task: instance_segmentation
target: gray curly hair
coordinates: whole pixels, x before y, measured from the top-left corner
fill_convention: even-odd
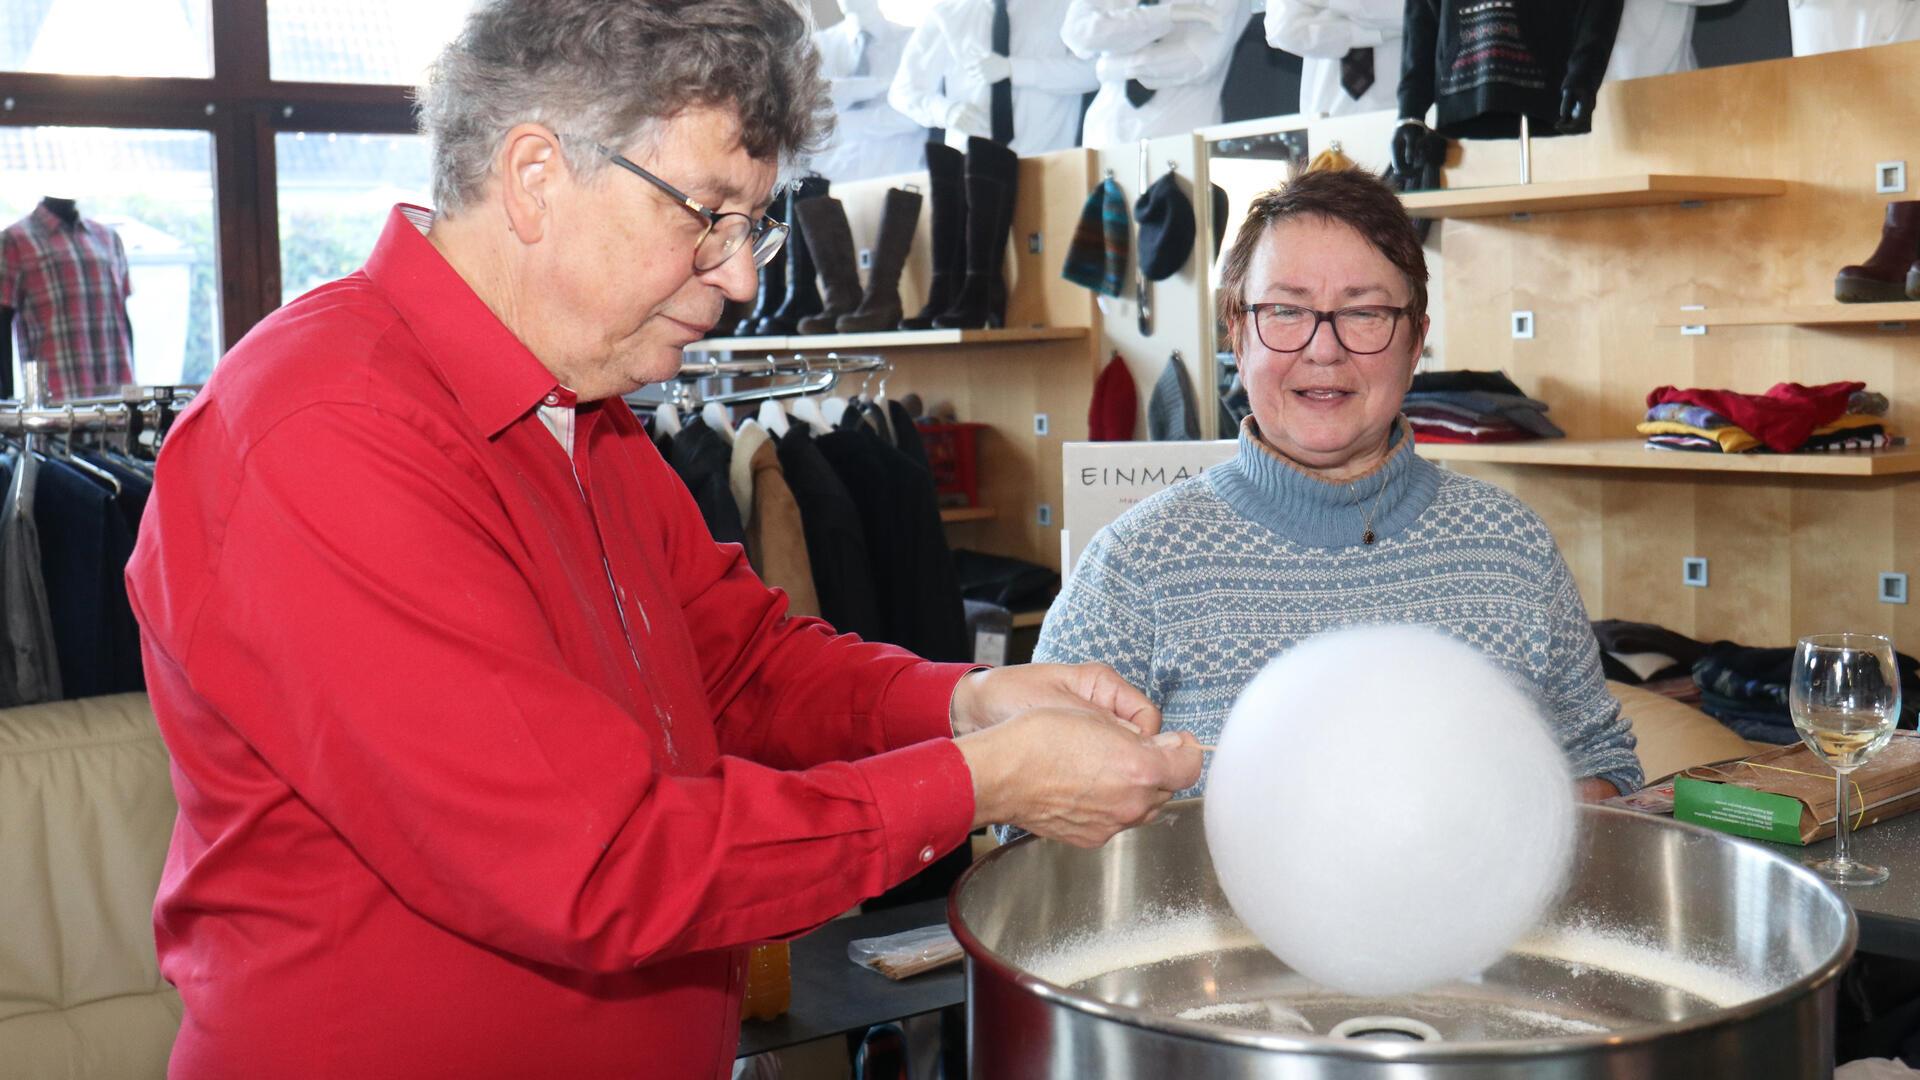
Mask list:
[[[456,39],[443,50],[416,96],[420,130],[432,140],[433,194],[440,213],[454,213],[477,197],[490,177],[501,140],[515,124],[535,121],[561,134],[569,165],[589,177],[607,162],[576,139],[619,148],[655,137],[659,123],[692,106],[731,107],[739,118],[741,144],[753,159],[777,161],[785,169],[821,145],[833,125],[831,107],[811,37],[811,19],[790,0],[481,0]]]

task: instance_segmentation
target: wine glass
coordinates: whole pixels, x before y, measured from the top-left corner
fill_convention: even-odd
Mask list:
[[[1832,883],[1843,885],[1876,885],[1888,880],[1887,868],[1854,861],[1849,854],[1850,819],[1848,775],[1886,745],[1899,717],[1901,691],[1893,644],[1888,637],[1862,634],[1836,634],[1802,637],[1796,647],[1789,691],[1789,704],[1794,726],[1811,751],[1835,768],[1837,790],[1835,843],[1831,857],[1810,864],[1810,868]]]

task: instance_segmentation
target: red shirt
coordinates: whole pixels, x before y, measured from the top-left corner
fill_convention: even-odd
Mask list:
[[[947,734],[947,703],[964,666],[936,665],[784,614],[785,597],[755,579],[739,546],[712,543],[690,497],[621,401],[580,406],[571,462],[535,409],[571,398],[443,260],[398,208],[363,271],[310,293],[266,319],[233,350],[168,438],[128,581],[144,633],[146,670],[181,804],[154,911],[161,970],[186,1003],[171,1070],[175,1077],[724,1077],[736,1046],[745,943],[798,933],[899,882],[965,838],[973,812],[970,772]]]

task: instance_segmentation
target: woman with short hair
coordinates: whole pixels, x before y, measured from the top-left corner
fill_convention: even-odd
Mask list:
[[[1213,744],[1241,690],[1272,657],[1319,633],[1360,624],[1415,624],[1437,629],[1470,644],[1531,688],[1570,759],[1581,795],[1592,800],[1634,790],[1643,781],[1628,724],[1604,683],[1596,642],[1571,574],[1542,520],[1512,495],[1490,484],[1447,471],[1416,455],[1412,433],[1398,415],[1428,331],[1425,261],[1418,235],[1394,192],[1367,172],[1309,172],[1255,200],[1225,260],[1217,303],[1252,404],[1233,459],[1144,500],[1094,537],[1046,620],[1036,661],[1105,660],[1162,708],[1166,730],[1185,730]],[[1353,687],[1355,706],[1365,705],[1367,686]]]

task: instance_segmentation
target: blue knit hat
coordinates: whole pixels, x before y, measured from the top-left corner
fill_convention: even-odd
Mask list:
[[[1065,279],[1111,297],[1119,297],[1126,275],[1130,243],[1130,216],[1124,195],[1116,182],[1109,177],[1089,195],[1069,245],[1062,273]]]

